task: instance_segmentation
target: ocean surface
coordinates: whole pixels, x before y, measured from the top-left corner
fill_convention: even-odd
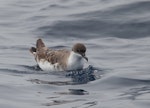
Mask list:
[[[150,0],[0,0],[0,108],[150,108]],[[71,50],[74,43],[81,42],[87,46],[87,56],[89,60],[84,69],[88,69],[88,65],[91,65],[94,73],[92,73],[94,79],[88,79],[88,75],[75,79],[77,77],[67,77],[66,72],[44,72],[37,68],[34,58],[29,51],[30,47],[35,46],[35,43],[38,38],[42,38],[45,43],[49,48],[62,49],[60,48]],[[88,80],[84,81],[77,81],[78,79],[82,80],[83,77]]]

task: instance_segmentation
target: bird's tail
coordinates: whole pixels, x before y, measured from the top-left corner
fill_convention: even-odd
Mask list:
[[[40,48],[46,47],[43,41],[41,40],[43,39],[38,39],[36,43],[36,49],[42,49]]]
[[[37,52],[43,51],[43,49],[47,49],[45,45],[42,40],[43,39],[38,39],[36,43],[36,49],[35,47],[31,47],[29,51],[36,57]]]
[[[30,50],[30,52],[34,55],[35,59],[37,55],[43,55],[41,54],[45,53],[45,51],[49,48],[47,48],[42,40],[43,39],[38,39],[36,42],[36,49],[35,47],[31,47]]]

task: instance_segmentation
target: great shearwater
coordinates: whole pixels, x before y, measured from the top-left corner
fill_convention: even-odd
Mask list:
[[[86,53],[86,49],[85,45],[81,43],[77,43],[72,47],[72,51],[69,51],[65,49],[59,50],[50,49],[47,47],[45,45],[42,40],[43,39],[38,39],[36,43],[36,48],[31,46],[30,51],[34,56],[36,61],[40,68],[44,71],[57,71],[74,70],[83,69],[84,64],[84,60],[88,61],[88,59],[85,54]]]

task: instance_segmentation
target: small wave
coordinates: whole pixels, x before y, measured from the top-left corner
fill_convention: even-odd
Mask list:
[[[48,48],[57,49],[63,49],[64,47],[64,49],[69,46],[58,45],[56,46],[52,46]]]
[[[89,92],[82,89],[68,89],[68,91],[64,92],[55,92],[56,94],[63,95],[89,95]]]
[[[59,37],[59,39],[73,38],[78,39],[86,39],[84,38],[90,39],[104,37],[113,37],[122,38],[133,39],[138,38],[149,37],[150,31],[149,32],[150,25],[149,21],[143,21],[145,20],[138,22],[140,21],[127,22],[121,21],[115,22],[105,21],[102,19],[96,20],[98,19],[88,19],[90,20],[83,19],[82,20],[68,21],[61,21],[52,26],[47,26],[39,27],[37,31],[38,32],[39,30],[41,34],[44,35],[42,38],[55,38],[55,39]]]
[[[110,10],[111,14],[115,15],[118,14],[122,14],[122,15],[126,13],[126,14],[129,13],[135,14],[138,13],[138,14],[144,12],[144,13],[149,11],[150,9],[150,1],[138,1],[140,2],[135,2],[130,4],[120,5],[116,7],[114,7],[114,8],[111,12]]]
[[[43,38],[58,38],[58,37],[62,39],[70,38],[85,39],[86,36],[87,39],[103,37],[101,34],[102,34],[106,31],[103,31],[106,26],[112,26],[108,24],[107,24],[104,22],[93,20],[94,21],[90,20],[79,20],[77,21],[60,21],[55,24],[56,25],[51,26],[47,26],[39,27],[36,31],[38,32],[39,30],[41,34],[44,35]]]
[[[27,80],[33,83],[39,84],[43,84],[54,85],[60,86],[67,85],[72,85],[74,84],[70,81],[48,81],[37,79],[29,79],[31,80]]]
[[[40,71],[42,70],[36,65],[34,66],[20,65],[15,65],[15,68],[10,69],[12,68],[0,68],[1,73],[2,72],[6,72],[16,74],[21,74],[19,75],[24,74],[48,74]]]
[[[120,95],[121,98],[126,99],[136,100],[138,96],[144,95],[145,94],[149,94],[150,92],[150,87],[149,86],[146,86],[142,87],[134,88],[130,89],[124,93]]]
[[[42,71],[38,65],[31,66],[25,65],[19,65],[17,66],[21,67],[31,70],[38,71]]]
[[[87,101],[84,99],[78,99],[74,100],[53,100],[53,102],[41,104],[45,106],[50,106],[59,105],[66,104],[74,102],[83,101]]]
[[[105,37],[113,37],[122,38],[133,39],[138,38],[149,37],[150,32],[149,30],[150,26],[149,19],[148,10],[150,10],[150,6],[149,8],[150,2],[148,1],[142,1],[138,2],[135,2],[128,4],[121,5],[109,8],[108,10],[99,10],[91,12],[87,12],[80,14],[69,15],[72,17],[77,18],[79,20],[75,20],[63,21],[64,20],[58,21],[52,25],[47,25],[39,27],[36,31],[40,31],[44,38],[58,38],[58,37],[62,39],[71,38],[83,39],[88,38],[86,39]],[[142,18],[141,16],[139,13],[142,13]],[[144,20],[147,19],[149,20]]]
[[[41,11],[43,11],[51,9],[69,9],[69,7],[67,6],[65,6],[57,4],[50,4],[50,5],[41,9]]]
[[[150,84],[150,80],[145,80],[147,79],[143,80],[145,79],[137,79],[125,78],[121,78],[122,80],[126,82],[130,82],[130,84]]]
[[[0,46],[0,49],[4,50],[8,50],[6,49],[11,50],[9,49],[14,50],[28,50],[28,48],[26,46],[22,45],[23,46],[17,45],[15,46]]]
[[[108,84],[109,82],[110,84],[116,86],[114,85],[119,86],[124,86],[124,87],[128,86],[132,86],[135,85],[133,86],[138,85],[144,85],[142,84],[146,85],[150,84],[150,80],[134,79],[130,78],[118,77],[111,77],[105,80]]]
[[[1,67],[0,71],[3,72],[7,72],[19,74],[32,74],[36,72],[31,71],[33,72],[29,71],[31,72],[25,70],[21,70],[13,69],[2,69]]]

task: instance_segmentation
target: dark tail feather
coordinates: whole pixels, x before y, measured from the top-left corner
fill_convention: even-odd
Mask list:
[[[36,48],[35,47],[31,47],[29,51],[33,54],[36,53]]]
[[[45,45],[42,40],[43,39],[38,39],[36,43],[36,48],[41,49],[39,48],[45,47]]]

